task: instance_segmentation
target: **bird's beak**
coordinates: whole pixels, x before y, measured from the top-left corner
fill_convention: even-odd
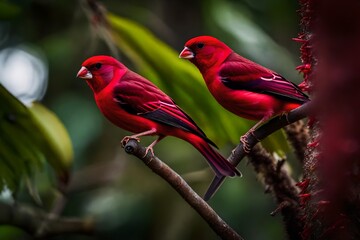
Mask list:
[[[191,59],[194,58],[195,55],[194,54],[188,47],[184,47],[184,48],[181,52],[179,56],[179,58],[187,59]]]
[[[77,74],[78,79],[79,78],[86,79],[92,79],[93,77],[92,73],[85,67],[83,65]]]

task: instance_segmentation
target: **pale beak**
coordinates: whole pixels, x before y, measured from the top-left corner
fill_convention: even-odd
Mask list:
[[[179,56],[179,58],[187,59],[191,59],[195,57],[194,53],[187,47],[184,47],[184,48],[181,52]]]
[[[93,77],[92,73],[85,67],[83,65],[77,74],[78,79],[79,78],[86,79],[92,79]]]

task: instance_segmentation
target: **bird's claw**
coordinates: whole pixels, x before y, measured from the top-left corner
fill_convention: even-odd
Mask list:
[[[152,146],[148,146],[147,148],[146,146],[145,155],[144,153],[143,158],[146,157],[149,151],[151,152],[152,156],[154,156],[153,146],[152,148]]]
[[[232,155],[235,155],[235,149],[234,149],[231,151]],[[241,141],[241,140],[240,139],[240,141]]]
[[[285,116],[287,123],[291,124],[290,123],[290,122],[288,118],[288,113],[287,112],[283,112],[281,115],[281,116]]]
[[[251,149],[247,141],[248,135],[248,133],[247,133],[241,137],[240,140],[240,141],[242,144],[243,149],[246,154],[250,153]]]
[[[137,140],[135,141],[140,142],[140,138],[129,136],[125,136],[121,141],[122,146],[125,147],[126,144],[131,140]]]

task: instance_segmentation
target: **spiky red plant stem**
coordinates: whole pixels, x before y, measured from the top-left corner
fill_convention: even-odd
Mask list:
[[[299,33],[298,37],[293,39],[301,44],[300,48],[300,52],[302,64],[296,68],[298,71],[303,74],[304,80],[300,85],[303,90],[312,93],[313,73],[316,63],[316,59],[313,53],[313,37],[312,28],[315,16],[314,11],[314,2],[310,0],[299,0],[301,7],[300,11],[301,19],[300,25],[303,31]],[[304,165],[304,172],[303,181],[297,184],[300,189],[299,197],[303,212],[303,219],[302,217],[303,227],[301,235],[303,239],[309,239],[312,227],[311,219],[314,214],[312,206],[317,203],[311,199],[312,193],[316,191],[318,183],[317,175],[315,171],[316,167],[315,166],[317,162],[317,149],[308,145],[307,151],[305,152]],[[310,117],[309,123],[310,133],[310,142],[315,142],[318,138],[314,136],[318,134],[317,123],[314,117]]]
[[[304,228],[302,234],[303,239],[360,239],[360,120],[360,72],[360,1],[354,0],[300,0],[303,32],[297,40],[302,42],[301,53],[303,65],[298,68],[304,73],[304,87],[310,89],[317,111],[311,133],[313,143],[308,148],[307,156],[304,163],[304,181],[300,184],[304,215]]]

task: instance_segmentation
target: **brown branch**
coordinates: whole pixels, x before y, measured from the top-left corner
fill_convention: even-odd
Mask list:
[[[65,193],[66,187],[67,186],[59,186],[58,188],[60,191],[56,194],[54,202],[52,203],[52,207],[50,211],[51,212],[48,212],[47,216],[42,222],[39,226],[35,235],[37,237],[42,237],[45,232],[46,232],[48,224],[53,220],[59,218],[66,204],[67,200]]]
[[[103,162],[97,162],[91,165],[85,167],[74,172],[71,180],[68,187],[66,189],[65,193],[68,194],[77,193],[94,189],[108,185],[112,184],[118,180],[120,175],[124,169],[123,167],[124,163],[122,161],[114,160]],[[105,174],[97,174],[100,172]],[[86,181],[83,180],[86,179]]]
[[[99,35],[99,37],[103,39],[109,48],[112,54],[115,58],[119,59],[119,52],[117,48],[114,43],[113,36],[111,35],[110,26],[106,18],[107,9],[105,7],[102,3],[96,0],[81,0],[81,3],[84,11],[90,22],[92,27],[95,31],[95,33]]]
[[[261,144],[257,144],[249,154],[250,163],[252,164],[257,174],[260,175],[263,180],[265,186],[268,186],[268,190],[272,191],[277,201],[279,207],[272,214],[273,216],[277,212],[281,212],[285,225],[286,232],[288,233],[289,239],[301,239],[300,233],[302,229],[302,224],[300,214],[300,209],[298,193],[293,180],[286,171],[282,167],[285,161],[280,161],[276,162],[274,158],[263,148]]]
[[[52,236],[59,235],[74,233],[87,234],[92,234],[95,228],[93,219],[62,218],[53,217],[41,210],[37,209],[31,207],[18,204],[13,204],[13,205],[2,202],[0,202],[0,225],[6,224],[21,228],[27,232],[32,235],[36,235],[38,233],[38,229],[42,227],[43,222],[47,222],[46,227],[41,231],[41,235],[37,235],[37,238],[42,238],[46,239]]]
[[[298,121],[296,122],[284,127],[285,132],[288,140],[292,146],[295,153],[295,154],[301,163],[303,163],[305,156],[305,154],[309,140],[309,132],[305,122],[303,121]]]
[[[164,163],[160,159],[155,156],[151,156],[151,154],[147,154],[144,158],[145,151],[144,147],[140,146],[138,142],[134,140],[130,140],[124,147],[126,152],[135,156],[144,162],[150,169],[161,177],[171,185],[184,199],[189,205],[197,211],[200,216],[204,219],[217,235],[221,237],[221,239],[244,239],[236,232],[223,220],[219,216],[197,193],[193,191],[191,187],[187,184],[183,178]]]
[[[281,170],[276,174],[272,171],[269,170],[273,168],[273,158],[260,146],[256,146],[258,142],[281,128],[308,116],[312,108],[311,101],[293,110],[286,115],[282,115],[275,117],[255,130],[253,134],[249,134],[247,139],[248,145],[252,150],[249,156],[256,171],[259,166],[268,167],[263,172],[267,178],[266,184],[272,189],[280,207],[282,206],[280,210],[283,215],[288,235],[292,237],[291,239],[298,239],[301,226],[297,221],[299,221],[299,213],[297,192],[290,178],[287,173]],[[240,142],[227,159],[236,167],[247,154],[244,150],[242,142]],[[225,177],[218,177],[216,176],[208,189],[217,189],[219,188],[225,179]],[[204,197],[205,200],[211,199],[211,195],[208,190]]]
[[[265,138],[274,132],[282,128],[283,127],[295,122],[308,116],[312,108],[312,102],[309,102],[291,111],[285,115],[280,115],[273,118],[255,130],[253,134],[249,134],[247,138],[248,147],[251,149],[261,140]],[[240,162],[247,154],[244,150],[242,142],[240,142],[232,152],[230,156],[226,159],[236,167]],[[225,177],[215,177],[210,185],[208,189],[218,189],[221,185],[225,179]],[[204,197],[205,200],[211,199],[212,195],[207,192]]]

